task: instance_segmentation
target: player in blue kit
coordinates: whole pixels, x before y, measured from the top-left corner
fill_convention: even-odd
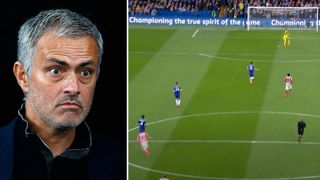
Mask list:
[[[255,68],[255,64],[254,66],[253,62],[250,62],[250,63],[247,67],[248,72],[249,76],[249,81],[250,85],[253,84],[254,75],[254,71],[258,71],[260,69]]]
[[[173,88],[173,90],[175,98],[176,106],[179,107],[180,107],[181,100],[180,97],[182,89],[179,84],[180,83],[176,82]]]
[[[145,130],[146,124],[146,120],[144,115],[142,115],[138,121],[138,124],[139,132],[144,132]]]

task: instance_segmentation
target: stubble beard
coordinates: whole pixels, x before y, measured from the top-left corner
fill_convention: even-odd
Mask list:
[[[61,97],[53,102],[46,100],[45,95],[41,96],[37,88],[34,88],[34,87],[30,81],[30,87],[29,91],[27,95],[27,100],[29,99],[30,102],[34,110],[38,115],[40,119],[44,122],[50,127],[63,131],[67,129],[76,127],[84,121],[88,114],[90,110],[92,102],[90,102],[89,106],[85,107],[81,100],[76,100],[77,99],[76,97],[68,95]],[[79,116],[78,118],[73,118],[72,120],[61,117],[55,114],[55,110],[57,109],[57,104],[68,100],[75,100],[79,103],[81,106],[83,111]],[[68,113],[66,112],[61,112],[64,113]]]

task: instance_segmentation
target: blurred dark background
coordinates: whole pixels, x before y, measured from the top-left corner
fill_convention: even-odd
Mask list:
[[[121,144],[123,152],[124,174],[126,173],[126,135],[127,131],[126,122],[126,55],[127,51],[126,47],[126,13],[127,7],[125,1],[112,1],[112,2],[100,0],[74,0],[70,1],[66,0],[58,0],[54,1],[46,0],[34,0],[20,1],[12,0],[2,4],[0,29],[1,41],[0,77],[3,108],[0,112],[0,127],[14,118],[22,102],[23,96],[22,92],[16,81],[12,70],[13,65],[17,58],[17,35],[20,25],[29,18],[37,14],[42,10],[57,8],[67,8],[77,12],[89,18],[95,23],[102,34],[104,41],[104,53],[101,65],[101,72],[97,83],[95,96],[90,114],[88,120],[92,128],[100,130],[107,136],[117,141]]]

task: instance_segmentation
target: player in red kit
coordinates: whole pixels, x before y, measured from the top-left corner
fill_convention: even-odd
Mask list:
[[[148,139],[151,137],[145,132],[140,132],[137,136],[136,140],[138,141],[136,142],[139,142],[141,146],[144,151],[144,154],[148,157],[150,157],[150,152],[148,143]]]
[[[285,94],[283,95],[288,96],[291,91],[292,91],[292,87],[293,79],[291,75],[290,74],[289,72],[284,78],[283,80],[285,83]]]

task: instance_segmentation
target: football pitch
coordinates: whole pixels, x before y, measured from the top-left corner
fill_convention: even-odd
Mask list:
[[[188,26],[164,26],[128,25],[128,32],[128,180],[158,180],[162,175],[167,175],[170,180],[215,179],[240,180],[267,179],[273,180],[306,179],[320,179],[320,36],[319,32],[290,30],[291,47],[284,49],[282,38],[283,30],[263,30],[247,31],[243,29],[236,29]],[[149,140],[151,158],[145,157],[140,145],[134,140],[139,132],[136,128],[138,119],[143,113],[147,119],[146,131],[153,138]],[[173,85],[178,81],[182,88],[180,108],[176,107],[173,92]],[[285,86],[283,79],[288,72],[293,76],[292,92],[286,97],[284,96]],[[299,119],[304,119],[307,126],[300,144],[297,140],[297,129],[296,124]],[[250,86],[246,66],[252,61],[259,70],[255,72],[255,79]]]

